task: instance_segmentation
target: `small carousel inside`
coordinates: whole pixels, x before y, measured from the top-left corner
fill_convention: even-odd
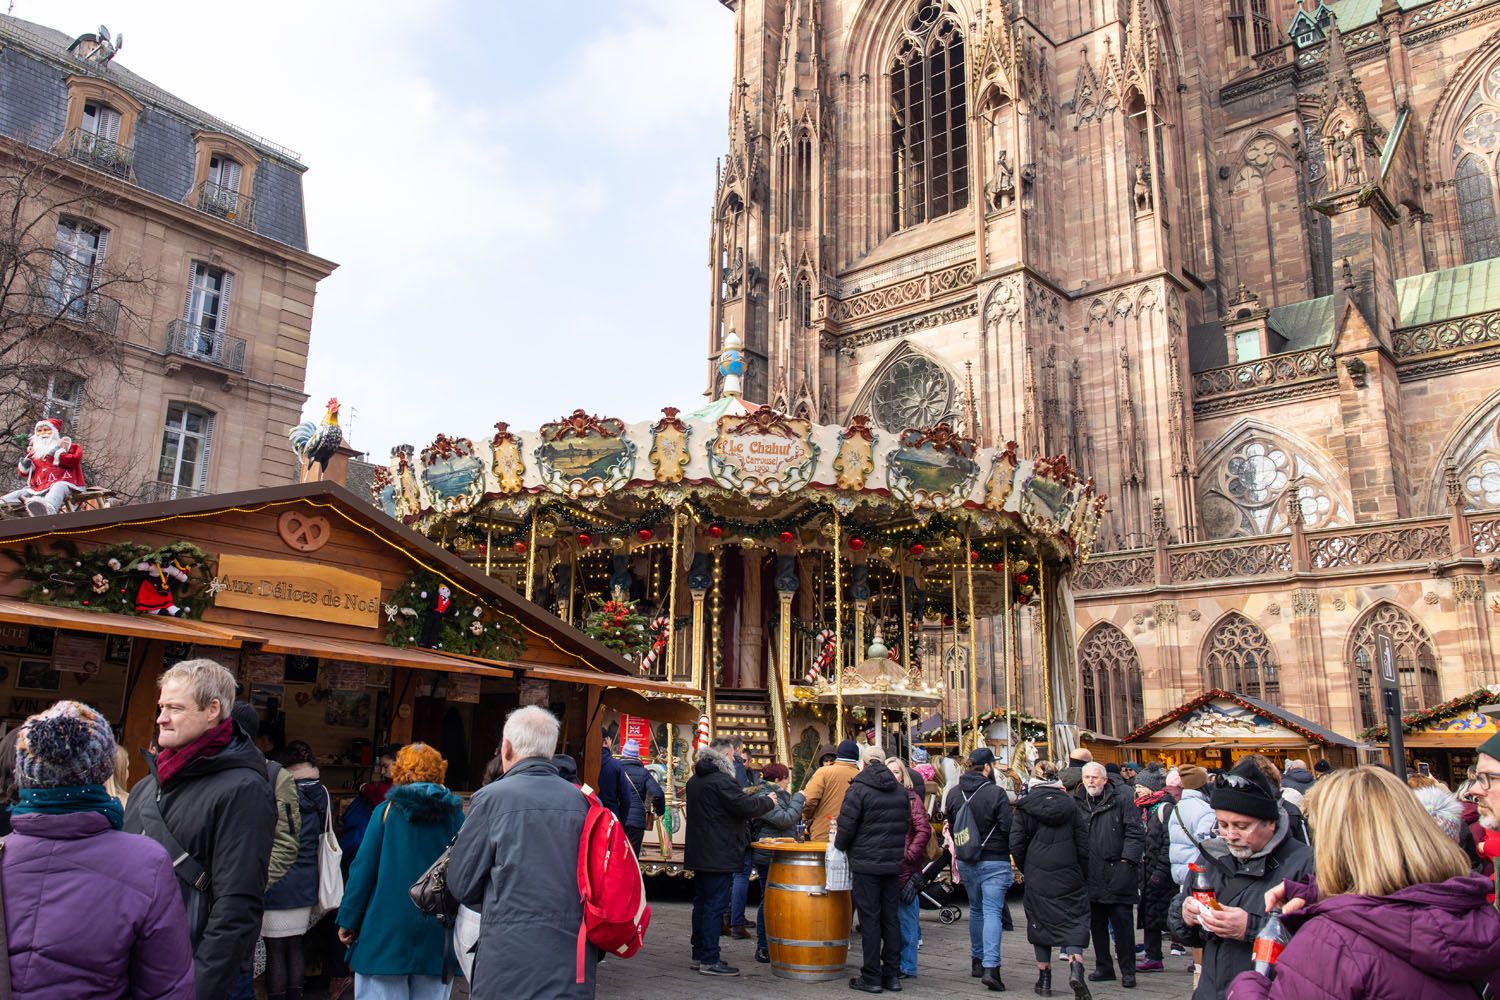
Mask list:
[[[919,724],[951,723],[957,751],[982,743],[996,718],[1015,718],[1022,679],[1047,693],[1044,753],[1058,757],[1076,740],[1069,580],[1073,566],[1088,554],[1105,501],[1062,457],[1022,458],[1014,445],[985,450],[946,423],[889,434],[857,415],[846,426],[822,425],[740,399],[744,362],[734,333],[719,361],[721,396],[693,413],[665,407],[659,420],[631,424],[578,410],[535,431],[515,431],[502,421],[483,439],[438,435],[427,448],[399,447],[375,481],[376,501],[388,512],[637,663],[641,675],[680,685],[698,724],[620,716],[606,721],[606,732],[650,735],[641,755],[660,766],[666,795],[675,804],[688,774],[688,753],[709,735],[740,734],[753,761],[785,761],[797,786],[816,765],[820,745],[872,730],[887,749],[905,747]],[[1021,608],[1040,618],[1039,640],[1017,641]],[[977,650],[991,650],[982,689]]]

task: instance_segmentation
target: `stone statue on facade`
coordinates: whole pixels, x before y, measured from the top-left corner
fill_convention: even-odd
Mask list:
[[[1135,167],[1135,178],[1133,188],[1133,194],[1135,205],[1137,211],[1145,211],[1152,208],[1152,188],[1150,176],[1147,167],[1143,162]]]
[[[990,205],[996,211],[1003,210],[1015,201],[1015,167],[1009,162],[1007,149],[1000,149],[997,153],[993,180],[988,186],[987,192]]]

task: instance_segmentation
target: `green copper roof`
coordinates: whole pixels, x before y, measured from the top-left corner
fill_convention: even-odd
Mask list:
[[[1340,32],[1345,32],[1376,22],[1383,0],[1329,0],[1325,5],[1336,15]],[[1398,5],[1401,10],[1410,10],[1424,5],[1433,0],[1398,0]]]
[[[1399,327],[1417,326],[1500,309],[1500,259],[1491,259],[1449,269],[1424,273],[1396,280],[1399,309]]]
[[[1267,320],[1268,326],[1287,340],[1284,351],[1279,353],[1299,351],[1314,347],[1327,345],[1332,342],[1334,315],[1334,304],[1332,295],[1271,308]]]

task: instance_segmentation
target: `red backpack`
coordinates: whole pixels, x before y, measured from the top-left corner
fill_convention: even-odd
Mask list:
[[[578,885],[583,907],[583,920],[579,930],[577,950],[577,983],[585,983],[586,942],[611,955],[629,959],[642,947],[652,912],[645,899],[644,884],[637,860],[618,818],[591,793],[585,793],[590,803],[580,839],[578,858]]]

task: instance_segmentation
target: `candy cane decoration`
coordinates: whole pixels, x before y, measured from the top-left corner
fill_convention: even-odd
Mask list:
[[[652,619],[648,627],[648,633],[653,637],[650,648],[642,657],[642,664],[643,672],[649,673],[658,659],[667,647],[671,630],[668,618],[664,615],[659,615]]]
[[[830,629],[825,629],[818,633],[816,640],[821,646],[820,651],[815,659],[806,672],[805,679],[809,685],[816,685],[821,679],[821,674],[831,665],[834,654],[834,632]]]
[[[700,715],[693,745],[693,750],[695,754],[708,745],[710,741],[710,729],[708,715]]]

